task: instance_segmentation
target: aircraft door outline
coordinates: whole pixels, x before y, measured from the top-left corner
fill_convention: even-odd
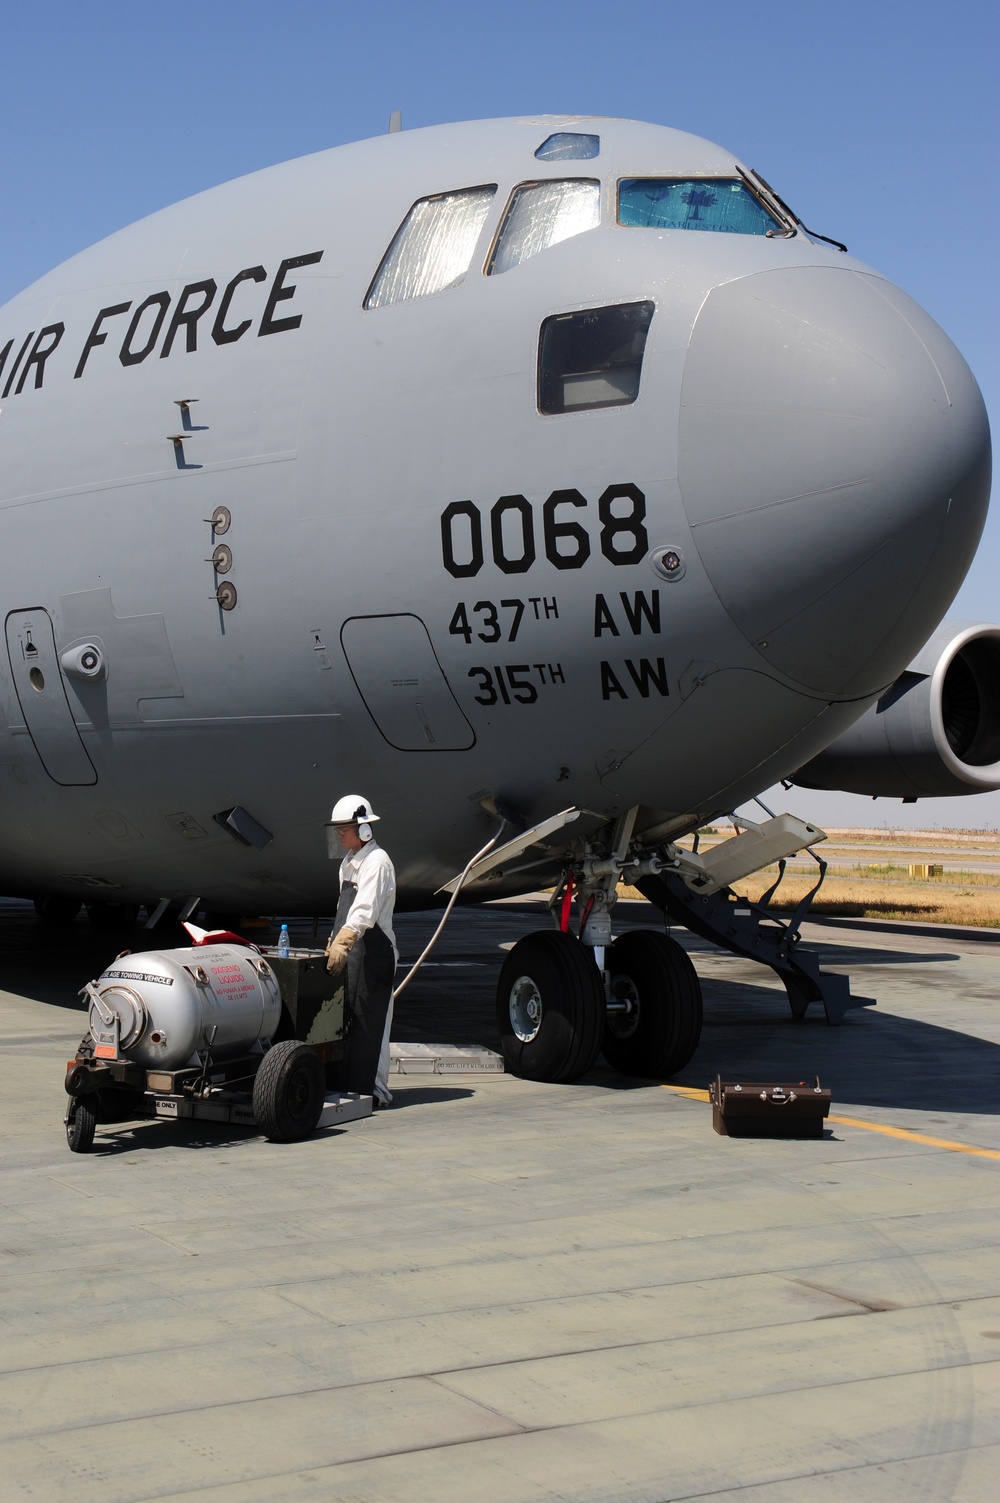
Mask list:
[[[43,768],[52,781],[62,786],[83,786],[97,783],[97,774],[82,739],[67,697],[59,663],[52,622],[44,607],[11,611],[6,617],[5,634],[14,687],[27,730]]]
[[[399,751],[451,751],[472,749],[477,735],[457,701],[438,658],[424,621],[412,612],[346,618],[339,633],[345,658],[360,697],[383,738]]]

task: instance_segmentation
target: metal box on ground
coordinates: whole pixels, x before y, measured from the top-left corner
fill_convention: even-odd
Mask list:
[[[718,1134],[744,1137],[821,1138],[831,1103],[831,1091],[821,1087],[818,1075],[812,1083],[723,1082],[720,1074],[709,1087],[709,1095],[713,1108],[713,1127]]]
[[[191,1098],[180,1094],[166,1095],[147,1094],[145,1098],[146,1110],[144,1114],[173,1119],[192,1119],[226,1122],[251,1128],[259,1126],[250,1101],[234,1098],[233,1093],[218,1088],[207,1097]],[[373,1111],[372,1097],[345,1092],[327,1092],[315,1130],[368,1117]]]
[[[403,1075],[471,1073],[503,1073],[504,1066],[502,1055],[478,1045],[459,1046],[444,1044],[391,1043],[389,1072]]]
[[[363,1095],[347,1092],[335,1092],[327,1094],[317,1127],[319,1129],[342,1124],[371,1116],[373,1112],[373,1098],[369,1095]]]

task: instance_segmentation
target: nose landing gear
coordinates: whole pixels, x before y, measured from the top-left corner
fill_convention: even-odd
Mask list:
[[[655,931],[634,931],[611,940],[611,911],[617,896],[617,883],[624,868],[654,865],[626,857],[632,820],[615,830],[610,855],[592,851],[575,862],[578,937],[568,929],[574,878],[567,872],[552,901],[553,915],[562,908],[561,928],[528,935],[514,946],[502,967],[497,992],[497,1021],[507,1070],[525,1078],[556,1083],[577,1079],[592,1067],[602,1050],[609,1065],[624,1074],[658,1078],[675,1073],[687,1063],[697,1047],[703,1022],[700,983],[686,952],[668,936]]]
[[[680,1071],[697,1049],[702,1025],[701,985],[686,952],[666,934],[653,930],[631,931],[612,941],[611,913],[622,877],[674,920],[714,944],[774,969],[786,986],[794,1018],[800,1019],[812,1001],[822,1002],[829,1023],[838,1023],[849,1008],[873,1005],[870,998],[852,996],[848,977],[822,972],[818,956],[799,946],[799,927],[819,882],[785,919],[768,909],[790,855],[806,849],[818,862],[821,883],[826,867],[811,848],[825,833],[790,814],[769,815],[763,824],[728,815],[737,833],[699,853],[697,834],[691,846],[665,842],[657,851],[633,836],[638,806],[620,816],[612,829],[582,838],[561,855],[567,866],[549,905],[560,930],[532,935],[514,947],[501,973],[496,1010],[507,1068],[513,1073],[551,1082],[574,1080],[592,1066],[601,1048],[607,1063],[624,1074],[660,1078]],[[502,862],[513,844],[518,854],[566,826],[577,812],[569,810],[542,823],[491,855],[486,870]],[[778,861],[779,878],[756,903],[738,897],[731,884]]]
[[[622,1074],[650,1078],[665,1078],[681,1070],[695,1052],[703,1025],[700,982],[686,951],[670,937],[655,931],[636,930],[616,938],[607,953],[607,987],[590,948],[570,934],[552,930],[529,934],[511,949],[501,971],[497,993],[497,1022],[507,1071],[524,1078],[555,1083],[573,1081],[590,1070],[602,1051],[607,1063]]]

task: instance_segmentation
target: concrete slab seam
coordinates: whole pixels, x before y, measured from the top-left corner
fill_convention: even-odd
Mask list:
[[[914,1454],[906,1461],[916,1461],[956,1456],[966,1457],[976,1451],[992,1449],[993,1443],[985,1442],[957,1450],[953,1449],[929,1451]],[[883,1461],[863,1461],[856,1464],[846,1464],[831,1474],[839,1479],[848,1477],[853,1473],[881,1470],[888,1464]],[[713,1488],[710,1492],[700,1491],[695,1494],[676,1495],[668,1503],[700,1503],[704,1500],[719,1497],[719,1489]],[[811,1471],[804,1471],[791,1475],[787,1474],[776,1480],[782,1484],[814,1480],[825,1475]],[[734,1492],[741,1493],[745,1491],[751,1493],[774,1485],[774,1481],[764,1484],[754,1481],[743,1485],[737,1484],[735,1488],[725,1487],[725,1493],[731,1496]]]
[[[365,1461],[350,1460],[268,1474],[260,1479],[276,1484],[286,1479],[309,1481],[322,1479],[325,1474],[367,1465]],[[755,1493],[778,1484],[808,1482],[826,1475],[807,1470],[787,1474],[764,1483],[756,1481],[725,1488],[723,1496],[731,1497],[736,1493]],[[225,1492],[231,1496],[232,1482],[200,1484],[166,1495],[155,1495],[164,1503],[179,1499],[208,1498],[212,1495]],[[956,1456],[965,1457],[992,1450],[995,1443],[987,1442],[962,1448],[922,1451],[904,1459],[904,1463]],[[898,1462],[862,1461],[857,1463],[846,1463],[836,1469],[834,1475],[838,1478],[882,1470],[886,1465],[895,1466]],[[710,1491],[672,1495],[668,1503],[698,1503],[720,1496],[719,1488],[713,1487]],[[481,1445],[481,1440],[454,1442],[449,1449],[456,1445]]]
[[[472,1398],[434,1372],[397,1378],[380,1378],[347,1385],[335,1383],[226,1400],[213,1404],[167,1408],[136,1414],[93,1419],[49,1429],[25,1430],[10,1439],[22,1442],[38,1442],[50,1437],[108,1429],[146,1426],[155,1421],[181,1418],[187,1415],[284,1403],[321,1395],[398,1384],[427,1383],[500,1420],[507,1430],[499,1435],[485,1429],[478,1435],[367,1451],[342,1462],[331,1463],[336,1466],[446,1449],[456,1446],[545,1434],[570,1434],[603,1424],[696,1411],[703,1413],[732,1406],[732,1395],[715,1399],[693,1398],[686,1402],[631,1409],[622,1414],[534,1424],[524,1424],[482,1398]],[[932,1368],[914,1367],[888,1373],[840,1377],[808,1387],[812,1398],[844,1389],[956,1371],[989,1370],[999,1359],[986,1359],[944,1362]],[[801,1393],[797,1378],[789,1373],[788,1388],[774,1387],[751,1397],[766,1401]],[[540,1359],[521,1359],[526,1366]],[[268,1474],[262,1474],[253,1480],[263,1480]]]

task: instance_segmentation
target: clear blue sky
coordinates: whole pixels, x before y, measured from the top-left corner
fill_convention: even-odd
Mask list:
[[[392,109],[402,109],[404,128],[506,114],[578,112],[633,117],[689,130],[725,145],[763,173],[811,228],[845,241],[853,253],[895,280],[933,315],[959,346],[981,383],[996,433],[1000,399],[997,306],[1000,7],[992,0],[847,0],[821,5],[812,0],[534,0],[490,6],[443,0],[362,5],[335,0],[204,0],[197,6],[150,0],[1,0],[4,138],[0,169],[0,303],[66,257],[141,216],[216,183],[285,159],[382,132]],[[808,795],[827,822],[929,822],[1000,827],[1000,795],[900,809],[899,805]],[[952,614],[1000,621],[1000,507]]]

